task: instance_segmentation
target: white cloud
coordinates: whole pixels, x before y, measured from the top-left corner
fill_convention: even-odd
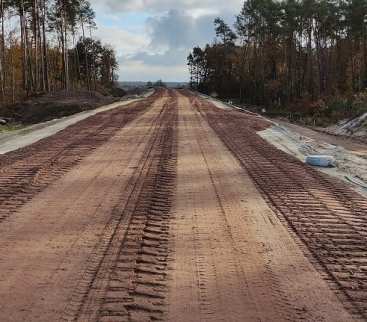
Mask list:
[[[242,0],[200,0],[202,1],[194,0],[121,0],[105,0],[106,5],[113,11],[119,10],[124,11],[142,11],[157,12],[168,11],[172,9],[179,10],[194,10],[192,9],[205,11],[210,14],[215,10],[215,12],[219,13],[223,11],[231,11],[238,10],[243,2]],[[92,2],[96,3],[100,3],[100,0],[93,0]]]
[[[145,34],[137,34],[121,29],[117,27],[112,27],[98,26],[98,29],[94,32],[94,36],[99,39],[104,43],[110,44],[117,51],[119,55],[130,55],[135,54],[139,50],[143,50],[148,47],[150,42],[150,38]]]
[[[163,68],[167,66],[180,66],[185,65],[188,54],[187,50],[179,49],[171,49],[160,53],[152,53],[145,51],[140,52],[132,56],[130,56],[125,60],[137,61],[154,66],[159,66]]]
[[[219,15],[225,18],[230,24],[234,21],[234,17],[240,10],[243,0],[175,0],[90,0],[96,10],[99,29],[96,33],[97,37],[104,42],[112,45],[120,58],[120,80],[153,80],[161,78],[167,81],[177,81],[188,80],[188,74],[186,62],[186,58],[194,45],[203,46],[214,39],[214,30],[213,21],[215,17]]]
[[[120,72],[120,76],[122,80],[137,81],[154,81],[160,79],[168,81],[183,81],[188,79],[188,72],[185,65],[171,66],[167,65],[164,69],[161,65],[155,65],[147,64],[141,61],[131,60],[123,60],[124,64],[121,65]]]
[[[170,10],[166,15],[158,17],[151,18],[147,21],[147,25],[150,32],[151,40],[150,48],[155,49],[164,48],[169,50],[172,49],[184,49],[188,50],[196,45],[202,45],[207,42],[211,42],[214,37],[213,21],[216,15],[206,15],[195,18],[183,12],[180,12],[176,10]]]

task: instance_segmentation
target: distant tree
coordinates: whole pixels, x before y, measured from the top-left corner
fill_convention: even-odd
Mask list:
[[[87,41],[86,31],[89,30],[89,37],[95,26],[95,13],[88,0],[0,0],[0,103],[10,101],[40,92],[47,92],[62,89],[85,88],[92,89],[92,84],[96,89],[97,83],[104,83],[104,86],[110,86],[116,78],[117,60],[113,49],[95,41]],[[76,40],[81,36],[83,46]],[[14,22],[18,20],[18,27],[14,27]]]
[[[167,87],[167,85],[161,80],[159,80],[155,82],[153,86],[158,87]]]
[[[221,18],[217,17],[214,21],[216,35],[224,45],[234,45],[234,42],[237,38],[237,36],[231,29]]]
[[[95,79],[99,82],[103,84],[108,87],[113,85],[116,79],[116,71],[118,67],[118,64],[114,50],[109,46],[103,46],[101,42],[97,40],[90,38],[85,38],[85,40],[82,36],[76,45],[76,51],[72,51],[68,54],[71,56],[76,52],[79,56],[75,60],[79,62],[80,70],[80,77],[83,79],[87,79],[89,76],[89,71],[94,69]]]
[[[348,95],[359,92],[367,87],[367,0],[246,0],[236,18],[235,31],[219,17],[214,20],[216,38],[213,44],[209,44],[203,48],[194,47],[187,60],[192,86],[206,92],[216,92],[223,97],[238,96],[241,101],[257,104],[273,105],[290,104],[302,100],[315,101],[321,98],[336,95]]]

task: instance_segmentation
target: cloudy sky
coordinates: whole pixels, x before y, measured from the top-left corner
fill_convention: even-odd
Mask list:
[[[120,81],[144,81],[162,79],[166,81],[188,81],[186,58],[191,48],[196,45],[202,46],[214,39],[213,21],[215,17],[219,15],[225,19],[228,23],[232,24],[235,16],[240,10],[243,0],[91,0],[97,15],[98,30],[95,35],[104,42],[112,45],[115,49],[119,58],[120,68]]]

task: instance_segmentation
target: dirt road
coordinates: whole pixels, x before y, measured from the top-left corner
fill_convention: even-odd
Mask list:
[[[266,143],[255,132],[268,127],[268,123],[238,112],[221,110],[187,92],[160,89],[156,94],[142,102],[96,115],[36,144],[0,157],[0,321],[98,321],[102,322],[147,321],[346,321],[365,320],[367,316],[367,201],[340,183],[315,171]]]

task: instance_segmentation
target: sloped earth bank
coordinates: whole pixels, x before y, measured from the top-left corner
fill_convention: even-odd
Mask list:
[[[1,199],[0,246],[0,321],[48,322],[52,321],[113,322],[136,321],[348,321],[365,319],[366,243],[366,201],[330,178],[316,172],[272,147],[254,133],[258,130],[266,128],[268,124],[237,112],[220,110],[188,93],[163,89],[147,100],[125,109],[114,110],[97,115],[27,148],[3,156],[0,160]]]
[[[319,130],[324,131],[331,134],[343,136],[350,136],[361,139],[365,143],[367,139],[367,113],[365,113],[360,116],[354,119],[343,121],[336,125],[328,127],[328,128],[321,129]]]
[[[344,181],[357,192],[367,197],[367,144],[359,143],[352,139],[332,136],[295,125],[281,121],[280,125],[274,125],[263,131],[257,132],[261,137],[279,149],[295,157],[304,162],[307,156],[312,155],[328,155],[333,156],[335,167],[325,168],[320,167],[316,168],[320,171]]]
[[[57,119],[20,128],[16,130],[1,132],[1,126],[0,129],[0,154],[3,154],[23,148],[40,140],[51,136],[70,126],[97,114],[118,108],[124,108],[132,105],[130,103],[135,103],[143,99],[148,97],[154,93],[154,91],[150,91],[139,97],[133,98],[127,98],[118,102],[100,107]]]
[[[257,188],[269,205],[292,234],[310,260],[329,283],[349,311],[356,317],[363,319],[367,317],[367,200],[340,181],[315,170],[269,144],[257,135],[256,131],[266,128],[268,124],[233,111],[225,112],[215,108],[209,103],[200,101],[192,96],[191,101],[198,109],[202,115],[236,157],[252,179]],[[336,318],[337,321],[345,320],[341,318]]]

